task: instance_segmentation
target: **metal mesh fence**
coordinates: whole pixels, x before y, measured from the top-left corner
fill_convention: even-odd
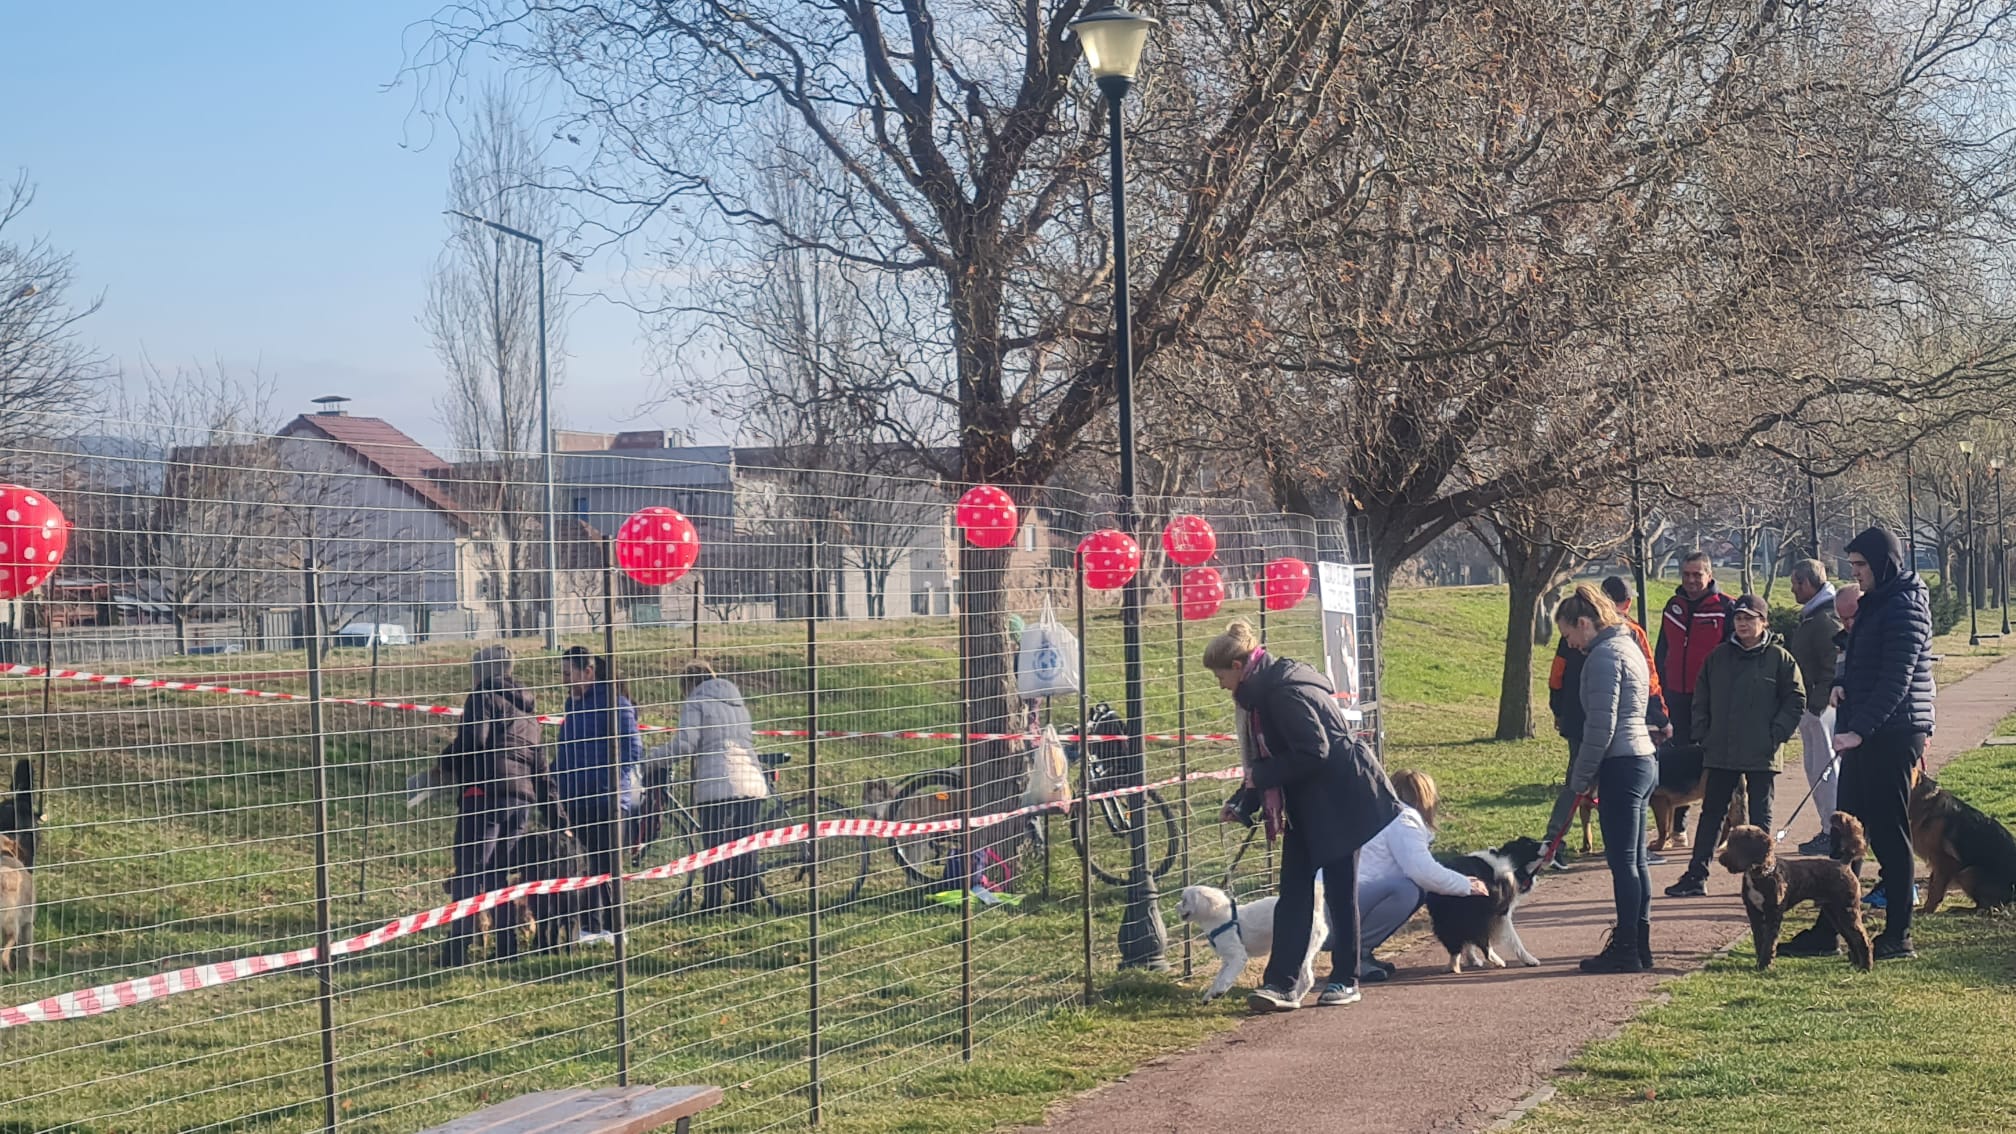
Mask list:
[[[320,415],[266,438],[79,429],[8,455],[0,478],[47,493],[75,524],[66,562],[35,596],[0,605],[0,686],[7,760],[32,770],[32,862],[34,935],[0,985],[1,1113],[18,1130],[418,1129],[532,1089],[620,1082],[723,1084],[729,1096],[702,1124],[716,1130],[787,1129],[847,1109],[922,1105],[947,1067],[985,1056],[990,1039],[1076,1004],[1113,970],[1136,831],[1142,833],[1179,975],[1210,961],[1199,929],[1176,920],[1177,895],[1192,880],[1259,894],[1270,885],[1265,849],[1215,821],[1231,783],[1195,776],[1237,767],[1229,702],[1195,658],[1231,616],[1263,626],[1270,649],[1316,662],[1326,653],[1318,600],[1263,615],[1256,586],[1269,559],[1357,561],[1343,527],[1217,498],[1142,501],[1145,533],[1183,512],[1210,520],[1229,597],[1217,618],[1184,624],[1171,601],[1178,573],[1145,537],[1143,758],[1121,743],[1099,704],[1125,710],[1119,598],[1077,587],[1077,540],[1115,522],[1115,501],[1052,488],[1015,488],[1023,529],[1009,549],[961,553],[949,485],[792,465],[791,454],[688,449],[562,454],[549,518],[534,458],[443,460],[368,419]],[[484,718],[472,653],[501,648],[539,728],[552,796],[497,778],[435,782],[442,754]],[[677,507],[699,531],[699,565],[673,586],[644,588],[613,570],[606,535],[645,505]],[[1018,647],[1047,618],[1082,633],[1085,698],[1017,696]],[[1047,725],[1067,738],[1075,806],[1026,809],[1028,756]],[[1367,733],[1378,734],[1374,605],[1361,572],[1353,635]],[[554,648],[605,657],[641,731],[610,749],[606,689]],[[737,724],[736,697],[754,737],[749,748],[717,741]],[[711,852],[754,834],[755,850],[717,861]],[[461,898],[490,908],[443,922]],[[964,830],[954,820],[1014,813]]]

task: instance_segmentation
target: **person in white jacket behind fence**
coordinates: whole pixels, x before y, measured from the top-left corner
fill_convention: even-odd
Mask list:
[[[1358,866],[1358,899],[1361,911],[1360,981],[1377,983],[1391,978],[1395,966],[1374,957],[1374,950],[1392,936],[1424,903],[1426,893],[1458,896],[1489,893],[1483,882],[1440,865],[1429,849],[1435,837],[1439,797],[1435,783],[1426,773],[1402,769],[1389,777],[1402,806],[1401,813],[1361,849]]]
[[[695,661],[682,674],[683,701],[677,730],[672,740],[651,750],[646,763],[659,768],[681,758],[690,759],[693,796],[705,845],[715,847],[754,832],[770,788],[754,745],[752,719],[738,686],[716,675],[710,664]],[[750,853],[704,867],[703,910],[719,908],[724,881],[731,886],[736,909],[754,903],[758,878],[755,853]]]

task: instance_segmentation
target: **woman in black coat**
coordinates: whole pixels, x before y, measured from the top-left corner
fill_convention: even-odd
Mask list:
[[[1390,781],[1370,750],[1352,733],[1327,678],[1303,662],[1269,656],[1245,622],[1235,622],[1208,644],[1202,660],[1236,701],[1246,784],[1221,818],[1247,820],[1263,814],[1270,838],[1282,837],[1281,872],[1272,950],[1262,986],[1247,998],[1255,1011],[1285,1011],[1300,1007],[1291,994],[1312,930],[1317,872],[1322,871],[1331,930],[1332,971],[1318,1004],[1341,1005],[1357,1002],[1360,937],[1356,889],[1358,850],[1399,815],[1400,807]]]
[[[511,654],[501,646],[478,649],[472,661],[473,689],[466,701],[454,740],[438,759],[437,778],[454,784],[459,798],[454,850],[455,873],[449,884],[451,898],[459,901],[505,887],[533,804],[544,805],[546,824],[555,832],[567,829],[567,816],[549,772],[532,694],[513,677]],[[445,968],[467,963],[470,940],[477,931],[478,917],[456,919],[440,960]],[[516,903],[505,903],[492,910],[493,926],[498,933],[496,957],[509,957],[517,951]]]

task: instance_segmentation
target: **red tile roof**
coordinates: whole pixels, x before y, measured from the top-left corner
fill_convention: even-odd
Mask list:
[[[308,433],[319,434],[349,449],[382,475],[401,484],[464,527],[474,527],[471,518],[463,512],[442,485],[428,475],[429,470],[444,468],[448,463],[383,419],[343,415],[303,414],[281,432],[285,436],[298,436]]]

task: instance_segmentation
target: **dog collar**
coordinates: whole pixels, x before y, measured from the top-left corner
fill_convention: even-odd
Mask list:
[[[1230,899],[1232,908],[1230,918],[1224,923],[1210,931],[1207,935],[1207,945],[1215,945],[1216,940],[1229,930],[1243,941],[1243,934],[1239,928],[1236,899]]]

